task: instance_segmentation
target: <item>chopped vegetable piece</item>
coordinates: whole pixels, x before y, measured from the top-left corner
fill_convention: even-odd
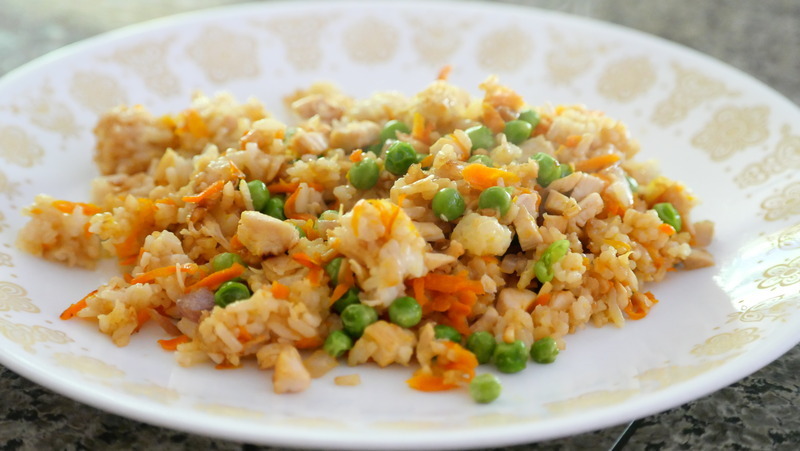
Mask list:
[[[366,327],[378,320],[377,312],[371,307],[361,303],[350,305],[344,309],[340,315],[345,332],[353,338],[357,338],[362,335]]]
[[[395,175],[400,176],[405,175],[411,165],[418,162],[418,157],[416,152],[410,144],[405,142],[398,141],[393,143],[388,147],[384,164],[386,170]]]
[[[511,195],[504,187],[494,186],[485,190],[480,194],[478,206],[482,209],[494,209],[498,211],[501,217],[505,215],[509,210],[511,206]]]
[[[516,144],[520,144],[529,138],[533,129],[530,123],[522,120],[512,120],[505,124],[504,134],[505,134],[509,142]]]
[[[655,210],[662,222],[673,227],[676,232],[680,232],[682,227],[682,220],[680,214],[671,203],[667,202],[654,204],[653,209]]]
[[[380,170],[374,159],[370,158],[365,158],[360,161],[352,165],[348,172],[348,177],[351,184],[354,187],[360,190],[368,190],[375,186],[379,178]]]
[[[570,248],[570,241],[563,239],[551,243],[536,263],[534,267],[535,274],[538,280],[542,283],[551,281],[554,276],[552,265],[557,262],[567,254]]]
[[[339,357],[353,347],[353,340],[349,335],[341,330],[335,330],[329,334],[324,343],[323,348],[327,353],[333,357]]]
[[[534,110],[526,110],[519,113],[518,120],[524,121],[530,124],[534,129],[539,124],[540,120],[540,115]]]
[[[504,373],[515,373],[521,371],[527,367],[528,352],[524,343],[520,339],[510,343],[498,343],[493,355],[494,362],[498,370]]]
[[[419,303],[413,297],[403,296],[395,299],[389,307],[388,312],[391,322],[405,328],[409,328],[418,324],[422,318],[422,309]]]
[[[464,130],[472,142],[472,146],[471,150],[482,149],[490,150],[494,144],[494,136],[491,130],[487,127],[483,125],[478,125]]]
[[[379,137],[381,143],[382,143],[389,139],[397,139],[397,133],[399,132],[407,134],[411,133],[411,128],[406,124],[397,120],[388,120],[382,130]]]
[[[548,336],[535,341],[532,346],[530,352],[531,357],[536,363],[547,364],[554,362],[559,352],[558,346],[554,338]]]
[[[559,166],[559,162],[550,155],[539,152],[531,158],[539,164],[539,170],[537,178],[537,181],[541,186],[546,187],[555,180],[562,177],[562,171]]]
[[[341,267],[343,261],[343,257],[336,257],[327,263],[324,268],[330,279],[331,285],[335,286],[339,284],[338,278]]]
[[[470,383],[469,390],[471,396],[477,403],[489,403],[498,398],[502,390],[502,386],[499,380],[495,375],[489,373],[485,373],[475,377]]]
[[[474,188],[484,190],[490,187],[498,185],[502,179],[503,186],[509,186],[519,182],[519,177],[515,174],[504,170],[488,167],[478,163],[474,163],[465,167],[462,171],[462,175],[467,182]]]
[[[359,289],[355,287],[347,289],[346,293],[339,298],[332,304],[331,308],[338,314],[342,314],[345,309],[349,306],[360,302],[359,297]]]
[[[495,338],[490,332],[484,331],[479,331],[470,335],[466,343],[466,348],[475,355],[480,365],[488,363],[491,359],[497,344]]]
[[[270,196],[270,194],[264,182],[259,180],[253,180],[247,183],[250,196],[255,210],[263,213],[265,209]]]
[[[279,196],[273,196],[268,199],[263,213],[280,220],[285,220],[286,218],[284,211],[284,204],[285,202],[283,198]]]
[[[462,337],[461,333],[453,327],[446,325],[440,324],[434,326],[435,339],[443,339],[451,341],[455,343],[461,343]]]
[[[432,209],[435,215],[444,221],[452,221],[460,216],[464,213],[466,206],[464,199],[458,191],[454,188],[443,188],[437,192],[432,201]]]
[[[233,264],[237,263],[245,267],[245,263],[241,256],[234,253],[226,252],[217,255],[211,260],[212,267],[215,272],[230,268]]]
[[[215,304],[221,307],[225,307],[230,304],[239,300],[248,299],[251,295],[249,288],[243,283],[233,281],[229,281],[222,284],[216,291],[214,296]]]
[[[493,167],[493,162],[491,158],[487,155],[477,154],[478,155],[473,155],[466,161],[469,163],[478,163],[488,167]]]

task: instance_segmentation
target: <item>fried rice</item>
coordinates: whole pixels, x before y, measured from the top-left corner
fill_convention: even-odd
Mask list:
[[[97,139],[95,159],[101,175],[92,182],[92,203],[70,202],[40,194],[24,212],[32,218],[19,234],[18,246],[32,254],[67,265],[93,268],[100,258],[118,258],[121,274],[65,310],[61,318],[89,318],[119,346],[125,346],[138,330],[158,324],[170,337],[160,342],[184,366],[210,362],[222,367],[240,366],[243,359],[255,359],[261,369],[271,369],[276,393],[301,391],[339,362],[321,349],[327,336],[344,326],[332,304],[351,289],[379,315],[355,340],[345,359],[348,364],[419,365],[412,388],[433,390],[462,386],[474,376],[476,363],[464,346],[435,336],[434,324],[450,325],[464,336],[486,330],[499,342],[521,341],[527,346],[549,336],[564,350],[566,336],[589,325],[617,325],[644,318],[657,301],[644,286],[662,280],[670,270],[700,268],[714,263],[706,249],[714,230],[711,221],[692,221],[691,211],[698,201],[683,184],[660,175],[656,163],[633,160],[640,147],[622,122],[580,105],[528,105],[520,95],[491,77],[481,84],[482,98],[439,79],[412,97],[385,91],[364,99],[351,98],[329,83],[319,83],[288,96],[285,103],[298,119],[294,127],[278,121],[255,99],[239,104],[231,95],[196,96],[187,110],[157,118],[142,106],[120,106],[101,116],[94,131]],[[422,320],[410,328],[391,322],[387,310],[396,298],[412,296],[422,308]],[[408,143],[420,157],[400,176],[386,170],[387,149],[396,142]],[[273,197],[284,196],[283,212],[271,216],[255,208],[248,182],[262,180]],[[464,211],[450,221],[431,208],[435,195],[448,187],[463,199]],[[213,303],[214,290],[231,278],[246,284],[251,296],[223,306]],[[351,168],[369,158],[379,166],[377,181],[367,189],[356,188],[350,181]],[[504,188],[511,200],[506,211],[481,206],[481,194],[495,185]],[[506,127],[524,111],[536,117],[523,139],[510,142]],[[542,153],[557,163],[560,173],[544,187],[541,177]],[[243,264],[215,271],[211,261],[221,253],[234,253]],[[489,145],[476,146],[468,132],[478,125],[491,130]],[[670,204],[680,219],[678,227],[654,209],[659,204]],[[565,243],[564,254],[552,262],[545,254],[557,242]],[[387,140],[380,137],[390,120],[404,125]],[[324,269],[335,258],[341,258],[335,275]]]

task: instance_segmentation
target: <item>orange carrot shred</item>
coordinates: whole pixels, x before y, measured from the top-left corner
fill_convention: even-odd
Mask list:
[[[315,216],[311,214],[305,213],[300,213],[296,212],[296,204],[297,198],[300,192],[300,189],[297,189],[286,199],[284,207],[284,212],[287,218],[292,219],[306,220],[315,218]]]
[[[168,339],[164,339],[158,340],[159,345],[165,350],[169,351],[173,351],[177,350],[178,345],[189,342],[190,338],[185,335],[181,335],[174,338]]]
[[[484,102],[482,105],[482,122],[495,134],[503,132],[505,128],[505,122],[502,117],[499,113],[490,103]]]
[[[459,387],[455,384],[445,383],[443,377],[430,374],[419,373],[419,371],[406,381],[410,388],[420,391],[430,392],[441,391],[445,391]]]
[[[356,163],[362,161],[363,157],[363,153],[362,149],[358,149],[349,155],[349,160],[354,163]]]
[[[318,336],[314,336],[310,337],[304,337],[294,342],[294,346],[298,349],[310,349],[318,347],[323,344],[323,340]]]
[[[430,132],[432,131],[432,127],[430,125],[426,125],[425,118],[421,113],[415,112],[413,116],[412,123],[412,132],[411,134],[413,138],[422,142],[428,144],[430,140]]]
[[[62,312],[59,318],[63,320],[67,320],[72,318],[76,316],[78,312],[82,310],[87,307],[87,300],[91,297],[97,294],[98,290],[94,290],[77,302],[71,305],[66,309]]]
[[[424,168],[430,167],[433,163],[435,158],[435,154],[430,154],[426,156],[420,161],[420,166]]]
[[[152,282],[159,277],[165,277],[177,273],[178,271],[191,274],[197,271],[198,266],[194,262],[181,265],[174,265],[157,268],[141,274],[130,280],[131,285],[135,284]]]
[[[253,337],[252,336],[244,325],[239,325],[238,328],[239,333],[238,340],[241,342],[246,342],[251,341]]]
[[[245,173],[232,161],[234,160],[228,160],[230,165],[230,170],[231,174],[234,178],[241,179],[245,179],[246,177]]]
[[[665,223],[663,223],[658,226],[658,230],[663,233],[664,233],[668,236],[672,236],[676,233],[675,229],[669,224]]]
[[[289,297],[290,291],[289,287],[283,284],[273,280],[271,287],[271,292],[274,298],[286,300]]]
[[[215,290],[223,283],[240,276],[244,273],[245,267],[238,263],[234,263],[231,267],[212,273],[186,288],[186,292],[190,292],[202,287],[205,287],[211,290]]]
[[[343,282],[338,284],[334,289],[330,297],[329,305],[331,305],[341,298],[351,287],[349,284]]]
[[[138,332],[145,323],[149,321],[151,317],[147,309],[142,309],[138,311],[137,312],[137,326],[134,331],[134,332]]]
[[[301,182],[277,182],[271,184],[266,187],[272,193],[289,193],[293,192],[297,190]],[[324,187],[320,184],[316,183],[310,183],[306,182],[308,186],[317,191],[324,191]]]
[[[449,77],[452,71],[452,66],[448,64],[443,67],[442,68],[439,72],[437,76],[437,80],[446,81]]]
[[[494,168],[490,168],[481,164],[476,163],[466,166],[462,171],[462,175],[467,182],[473,187],[482,190],[498,185],[499,181],[502,179],[505,186],[513,185],[519,182],[519,178],[516,174],[500,169]]]
[[[548,292],[548,293],[539,294],[536,298],[534,302],[534,307],[540,305],[547,305],[549,302],[552,296],[552,294]]]
[[[302,252],[299,252],[291,255],[292,259],[304,266],[310,269],[321,266],[318,260],[319,259],[315,259]]]
[[[223,361],[225,362],[216,365],[214,369],[221,370],[225,370],[236,369],[240,368],[240,366],[234,365],[227,361]]]
[[[579,161],[573,164],[575,171],[588,172],[596,172],[606,168],[619,161],[621,157],[617,154],[613,153],[605,154]]]
[[[218,180],[210,185],[204,190],[200,193],[196,195],[192,196],[185,196],[181,199],[185,202],[190,203],[199,203],[203,201],[208,199],[214,195],[222,191],[224,187],[225,183],[223,180]]]
[[[76,207],[81,207],[82,213],[85,215],[90,216],[102,212],[102,208],[96,205],[87,203],[74,202],[63,200],[56,200],[52,202],[52,206],[57,209],[61,212],[67,214],[72,214]]]
[[[581,143],[582,137],[581,135],[570,135],[565,139],[564,144],[567,147],[574,147]]]

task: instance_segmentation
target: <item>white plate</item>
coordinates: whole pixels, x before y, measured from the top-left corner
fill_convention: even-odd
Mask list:
[[[800,144],[800,110],[751,78],[706,57],[646,35],[597,22],[524,8],[470,3],[335,4],[294,2],[233,7],[186,15],[137,26],[65,48],[6,76],[0,85],[0,363],[56,391],[86,403],[145,422],[244,442],[332,448],[457,448],[501,445],[548,439],[609,426],[676,406],[728,385],[767,364],[800,341],[800,184],[795,171]],[[95,272],[64,268],[20,253],[13,244],[24,219],[18,211],[41,191],[74,201],[88,198],[89,179],[94,176],[92,127],[99,113],[119,103],[142,103],[159,114],[184,109],[193,90],[230,90],[240,99],[254,95],[283,117],[281,97],[320,78],[334,80],[352,95],[366,96],[377,90],[397,89],[410,94],[422,89],[446,63],[454,66],[451,81],[477,93],[477,84],[493,72],[533,103],[584,103],[625,121],[642,143],[642,158],[659,158],[666,175],[686,182],[703,201],[695,217],[714,219],[718,229],[712,249],[719,263],[713,268],[671,274],[664,283],[649,286],[661,301],[644,321],[631,322],[624,328],[590,328],[567,338],[568,348],[554,365],[533,367],[520,374],[503,377],[504,393],[493,405],[476,405],[462,392],[422,394],[405,387],[410,369],[339,368],[299,395],[272,395],[268,373],[255,370],[217,371],[209,367],[181,368],[156,343],[159,331],[146,327],[127,348],[117,348],[89,322],[58,320],[59,312],[107,279],[113,265]],[[334,386],[333,376],[360,372],[363,384],[355,389]]]

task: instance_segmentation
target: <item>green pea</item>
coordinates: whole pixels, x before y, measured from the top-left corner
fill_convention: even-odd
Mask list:
[[[417,163],[418,159],[417,153],[409,143],[398,141],[393,143],[388,147],[384,164],[386,170],[395,175],[400,176],[404,175],[412,164]]]
[[[682,220],[680,214],[674,206],[668,202],[656,204],[652,207],[664,223],[668,224],[674,228],[676,232],[680,232],[682,227]]]
[[[531,158],[537,162],[539,167],[538,172],[537,181],[541,186],[546,187],[555,180],[562,177],[561,169],[559,166],[559,162],[550,155],[539,152]]]
[[[487,127],[483,125],[478,125],[467,129],[465,131],[471,141],[472,145],[471,150],[482,149],[480,148],[488,150],[494,146],[494,136],[491,130]]]
[[[532,131],[532,127],[530,123],[522,120],[513,120],[506,123],[504,133],[509,141],[515,144],[520,144],[529,138]]]
[[[418,302],[413,297],[406,296],[396,298],[389,307],[388,310],[389,317],[391,322],[405,328],[409,328],[418,324],[422,318],[422,308]]]
[[[348,173],[348,177],[352,185],[359,190],[368,190],[375,186],[379,178],[380,170],[374,159],[370,158],[365,158],[360,161],[352,165]]]
[[[378,315],[374,308],[363,304],[354,304],[345,308],[340,315],[344,330],[347,334],[353,338],[359,338],[367,327],[378,320]]]
[[[454,188],[443,188],[438,191],[433,198],[432,203],[432,209],[436,217],[440,218],[444,221],[452,221],[460,216],[464,213],[466,206],[464,199],[458,191]]]
[[[501,342],[497,344],[493,356],[495,364],[498,370],[504,373],[515,373],[521,371],[527,367],[528,352],[524,343],[520,339],[510,343]]]
[[[338,277],[343,260],[343,257],[336,257],[327,263],[324,268],[330,279],[332,285],[335,286],[338,284]]]
[[[319,217],[319,220],[330,221],[337,221],[339,218],[339,212],[335,210],[326,210],[321,213]]]
[[[246,267],[246,265],[242,257],[234,253],[227,252],[216,255],[211,262],[214,272],[229,268],[235,263],[239,264]]]
[[[458,330],[453,327],[446,325],[440,324],[434,326],[435,339],[443,339],[451,341],[457,343],[461,343],[462,337]]]
[[[632,193],[636,193],[639,189],[639,185],[636,179],[626,174],[625,177],[629,187]]]
[[[560,178],[566,177],[574,172],[573,166],[570,164],[561,164],[560,167]]]
[[[218,288],[214,295],[215,304],[221,307],[224,307],[234,302],[245,299],[247,299],[252,295],[249,289],[245,284],[235,281],[227,281]]]
[[[470,334],[466,342],[466,348],[474,354],[480,364],[488,363],[491,359],[497,344],[493,335],[486,331],[481,331]]]
[[[473,163],[478,163],[488,167],[493,167],[493,162],[491,158],[487,155],[477,154],[479,155],[474,155],[469,158],[466,162]]]
[[[502,390],[502,386],[498,378],[492,374],[488,373],[484,373],[473,378],[469,385],[469,392],[474,401],[481,403],[489,403],[498,398]]]
[[[540,258],[534,265],[534,272],[538,280],[542,283],[551,281],[554,276],[552,265],[564,257],[569,251],[571,243],[565,239],[552,242],[542,254]]]
[[[253,180],[247,183],[247,184],[254,209],[259,212],[263,212],[270,197],[270,194],[264,182],[257,180]]]
[[[397,139],[397,133],[400,132],[407,134],[411,132],[411,129],[404,123],[397,120],[389,120],[384,126],[380,134],[379,138],[381,143],[382,143],[389,139]]]
[[[274,218],[281,220],[285,220],[286,218],[284,211],[284,199],[279,196],[271,196],[267,202],[263,212],[264,213]]]
[[[544,364],[548,364],[554,362],[559,352],[558,346],[555,340],[551,337],[544,337],[534,342],[531,348],[530,355],[533,360],[537,363]]]
[[[385,144],[386,143],[382,141],[382,142],[370,145],[365,149],[364,148],[365,153],[367,152],[371,152],[375,154],[376,156],[380,156],[383,150],[383,148]]]
[[[357,304],[360,302],[359,295],[359,289],[355,287],[351,287],[342,297],[335,301],[331,307],[336,313],[341,314],[345,309],[351,305]]]
[[[503,187],[495,186],[487,189],[482,192],[479,197],[478,207],[482,209],[495,209],[499,211],[501,216],[503,216],[507,213],[511,206],[511,194]]]
[[[353,347],[353,341],[351,337],[341,330],[335,330],[328,335],[323,345],[323,350],[331,356],[337,358]]]
[[[538,125],[540,121],[540,117],[539,113],[534,110],[526,110],[519,113],[518,119],[526,122],[530,124],[534,129]]]
[[[295,224],[293,224],[293,225],[298,232],[299,237],[302,238],[306,237],[306,234],[304,229],[299,226]]]

